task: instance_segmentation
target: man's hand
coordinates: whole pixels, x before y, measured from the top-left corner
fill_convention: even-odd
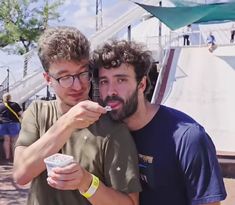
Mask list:
[[[100,118],[101,114],[105,114],[107,112],[105,108],[99,105],[98,103],[90,101],[91,100],[87,100],[79,103],[70,109],[65,115],[65,120],[69,120],[69,122],[74,129],[80,129],[85,128],[89,126],[95,122]]]
[[[91,183],[92,179],[92,178],[91,174],[84,169],[77,163],[74,162],[64,167],[61,167],[53,168],[51,173],[50,174],[47,179],[49,185],[53,187],[54,188],[62,190],[76,190],[78,189],[83,192],[87,191]]]
[[[64,167],[53,168],[50,174],[47,179],[48,184],[52,187],[57,189],[64,190],[78,190],[82,192],[86,192],[89,188],[91,184],[92,180],[92,175],[87,171],[81,167],[78,163],[74,162]],[[111,205],[109,204],[118,205],[138,205],[139,203],[138,193],[131,193],[127,194],[117,191],[110,187],[106,187],[100,180],[99,186],[95,194],[88,198],[91,204],[96,205]]]

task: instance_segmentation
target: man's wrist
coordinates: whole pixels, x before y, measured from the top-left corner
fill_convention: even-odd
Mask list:
[[[90,185],[86,191],[79,189],[81,190],[79,190],[82,195],[86,198],[89,198],[94,195],[97,190],[99,186],[99,178],[92,174],[91,173],[92,179],[92,180],[90,184]]]
[[[87,172],[86,171],[82,181],[81,182],[79,186],[79,191],[82,192],[82,193],[87,191],[91,185],[92,184],[92,180],[93,178],[91,173]]]

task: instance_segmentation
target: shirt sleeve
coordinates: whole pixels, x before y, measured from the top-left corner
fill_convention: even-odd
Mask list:
[[[30,105],[24,113],[24,114],[21,125],[21,129],[15,147],[20,146],[28,146],[35,142],[39,137],[39,131],[37,122],[35,114],[36,113],[35,109],[36,105],[34,101],[33,103],[30,104]]]
[[[185,181],[186,185],[187,193],[191,205],[207,204],[208,203],[218,202],[226,198],[226,193],[223,180],[218,162],[214,145],[210,138],[201,126],[196,125],[189,128],[184,134],[179,158]]]
[[[115,189],[126,193],[141,192],[141,187],[139,179],[138,160],[136,148],[133,140],[128,130],[123,126],[115,126],[113,133],[108,139],[105,146],[105,162],[104,164],[105,182],[107,186],[111,186]]]

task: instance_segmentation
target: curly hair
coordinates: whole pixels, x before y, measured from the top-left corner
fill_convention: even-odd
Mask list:
[[[142,80],[144,76],[147,76],[147,87],[144,94],[147,94],[151,88],[151,86],[148,74],[153,62],[152,53],[145,49],[144,45],[131,41],[122,40],[120,41],[114,40],[109,43],[105,43],[102,47],[97,49],[93,51],[91,58],[91,63],[93,68],[93,72],[96,82],[98,78],[98,70],[103,67],[104,69],[118,68],[123,62],[124,64],[133,65],[137,83],[138,83]]]
[[[38,54],[44,69],[47,73],[51,64],[58,61],[65,60],[79,61],[85,59],[89,59],[90,45],[90,44],[87,38],[77,29],[73,27],[69,27],[63,26],[65,27],[58,27],[50,28],[46,29],[39,39],[38,44]]]

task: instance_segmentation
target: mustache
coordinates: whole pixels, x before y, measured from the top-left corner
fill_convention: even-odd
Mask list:
[[[109,101],[121,101],[119,102],[124,103],[124,101],[121,97],[115,96],[107,96],[104,101],[106,105]]]

